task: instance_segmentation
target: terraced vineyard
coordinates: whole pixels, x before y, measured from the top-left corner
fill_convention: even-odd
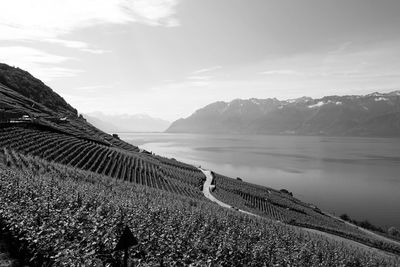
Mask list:
[[[284,213],[278,208],[270,203],[266,198],[256,194],[257,188],[254,186],[241,181],[236,180],[213,172],[213,184],[215,185],[215,189],[213,193],[217,198],[224,202],[229,203],[238,208],[257,214],[267,216],[280,221],[284,221]]]
[[[15,112],[29,116],[28,120],[24,121],[25,124],[35,125],[48,128],[52,131],[58,132],[95,142],[109,146],[115,146],[128,151],[136,152],[140,151],[137,147],[116,138],[103,132],[86,122],[86,120],[82,117],[78,117],[75,109],[62,109],[63,111],[56,112],[45,105],[41,103],[36,102],[12,89],[0,84],[0,115],[5,111],[10,112]],[[20,80],[14,77],[12,83],[13,84],[17,84]],[[0,64],[0,78],[3,73],[1,73],[3,64]],[[19,87],[26,89],[24,85],[14,86]],[[66,120],[61,120],[62,117]],[[2,122],[0,117],[0,124]]]
[[[18,166],[25,168],[32,165],[32,161],[27,160],[23,155],[32,155],[48,161],[113,178],[167,191],[172,193],[197,199],[203,199],[202,188],[205,178],[202,172],[193,166],[182,163],[175,160],[147,154],[124,150],[116,147],[112,147],[93,142],[70,135],[48,131],[29,125],[11,126],[0,129],[0,147],[5,148],[5,164],[13,166]],[[381,249],[400,254],[400,247],[395,245],[375,240],[362,232],[322,213],[315,207],[303,203],[289,195],[275,190],[239,181],[214,173],[214,182],[216,188],[213,194],[220,200],[231,205],[250,212],[289,224],[303,227],[312,228],[355,240]],[[43,166],[35,166],[36,170],[43,169]]]
[[[266,216],[285,223],[302,227],[309,228],[337,235],[346,238],[374,247],[395,253],[400,255],[400,245],[379,240],[354,227],[344,223],[321,212],[317,207],[303,203],[290,195],[273,189],[260,186],[233,179],[213,172],[213,183],[216,187],[212,193],[218,199],[233,206],[249,212],[263,216]]]
[[[372,239],[323,214],[315,207],[305,204],[285,193],[214,174],[216,189],[212,193],[220,200],[238,208],[261,215],[257,217],[245,215],[213,205],[201,194],[206,177],[194,166],[148,153],[141,153],[138,147],[127,143],[92,126],[72,107],[48,87],[25,71],[0,63],[0,156],[0,227],[19,244],[18,252],[28,265],[39,266],[121,266],[121,254],[114,249],[124,226],[128,226],[139,240],[138,246],[131,248],[129,261],[140,266],[344,266],[400,266],[399,256],[361,246],[338,242],[302,230],[295,226],[308,227],[343,236],[400,255],[399,247]]]
[[[257,218],[221,208],[205,200],[191,198],[131,183],[56,163],[51,163],[36,157],[22,155],[8,151],[0,152],[0,217],[4,225],[15,236],[19,236],[21,253],[27,256],[25,264],[40,266],[46,265],[89,266],[115,266],[121,263],[121,254],[114,249],[124,226],[128,226],[138,239],[140,245],[130,248],[128,262],[142,266],[204,266],[208,265],[225,266],[377,266],[395,266],[400,263],[399,258],[332,240],[288,226]]]
[[[296,221],[303,219],[304,223],[310,223],[310,220],[305,217],[316,218],[318,221],[328,217],[317,208],[311,205],[308,205],[298,200],[287,193],[281,192],[274,189],[260,186],[233,179],[213,172],[214,179],[213,183],[216,187],[214,194],[224,198],[224,195],[229,195],[231,199],[237,203],[241,208],[250,210],[261,214],[268,215],[273,218],[288,223],[295,219]],[[291,214],[300,214],[292,217]]]
[[[37,156],[46,160],[93,172],[118,179],[148,186],[195,198],[202,198],[201,186],[205,178],[201,172],[191,166],[167,159],[103,145],[83,139],[68,135],[41,130],[30,126],[19,127],[15,126],[12,126],[0,129],[0,147],[8,148],[19,152],[23,154]],[[13,158],[14,153],[9,153],[11,161],[19,161]]]

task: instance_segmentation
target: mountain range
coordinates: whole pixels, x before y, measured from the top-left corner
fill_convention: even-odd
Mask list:
[[[247,100],[237,99],[230,102],[216,102],[195,111],[190,117],[173,122],[166,132],[171,133],[203,133],[236,134],[319,135],[346,136],[370,136],[395,137],[400,136],[400,91],[394,91],[389,93],[373,93],[366,95],[328,96],[316,99],[305,97],[282,101],[275,98],[263,99],[252,98]]]
[[[83,115],[91,124],[100,129],[106,132],[162,132],[166,130],[169,126],[170,122],[159,118],[155,118],[145,114],[135,114],[131,115],[127,114],[117,115],[111,115],[105,114],[101,112],[91,112]]]

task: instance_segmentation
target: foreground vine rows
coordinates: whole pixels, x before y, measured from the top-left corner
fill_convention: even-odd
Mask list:
[[[400,263],[397,257],[385,257],[338,242],[330,241],[319,236],[299,230],[294,227],[282,225],[267,220],[254,218],[221,208],[207,201],[182,196],[114,179],[27,157],[27,166],[19,168],[0,167],[0,201],[5,204],[0,208],[0,216],[11,232],[21,240],[27,249],[33,252],[32,262],[52,262],[57,265],[74,266],[81,264],[92,266],[102,263],[107,264],[116,264],[121,257],[113,249],[124,225],[128,225],[139,240],[139,246],[130,249],[131,262],[141,262],[143,266],[153,266],[160,263],[161,258],[167,266],[182,265],[202,266],[212,263],[222,266],[242,265],[259,266],[394,266]]]

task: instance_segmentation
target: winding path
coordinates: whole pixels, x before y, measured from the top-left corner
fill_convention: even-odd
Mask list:
[[[206,177],[206,180],[203,187],[203,193],[205,197],[223,207],[228,208],[232,208],[232,206],[225,203],[217,199],[211,194],[211,190],[215,187],[215,185],[211,185],[213,178],[210,170],[206,170],[201,168],[199,168],[203,173]],[[237,211],[250,215],[257,217],[262,217],[260,216],[243,210],[237,209]]]
[[[351,245],[368,250],[368,251],[377,253],[386,256],[398,257],[397,255],[375,248],[369,246],[350,239],[339,236],[321,231],[314,229],[310,229],[308,228],[293,226],[299,228],[311,233],[317,234],[321,236],[341,242],[345,242]],[[232,208],[232,206],[221,201],[215,198],[211,193],[211,192],[215,185],[211,185],[213,178],[210,170],[202,169],[204,168],[199,168],[203,173],[206,177],[206,181],[204,182],[203,191],[204,196],[211,201],[216,203],[221,206],[227,208]],[[269,219],[243,210],[238,209],[237,211],[253,216],[261,218]],[[382,237],[365,229],[362,229],[366,232],[372,234],[377,235],[375,236]],[[284,224],[278,221],[274,221],[281,224]],[[393,240],[389,241],[397,242]],[[361,228],[359,227],[358,228],[361,230]]]
[[[203,193],[205,197],[223,207],[227,208],[231,208],[231,206],[225,203],[218,200],[213,196],[211,195],[211,191],[215,186],[216,185],[211,185],[213,177],[212,176],[211,171],[202,169],[200,167],[200,169],[206,177],[206,180],[203,187]]]

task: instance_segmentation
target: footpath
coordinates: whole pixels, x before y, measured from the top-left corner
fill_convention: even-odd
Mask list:
[[[215,186],[216,185],[211,185],[213,178],[213,177],[210,170],[206,170],[201,168],[199,168],[203,173],[206,177],[206,180],[203,187],[203,193],[205,197],[223,207],[228,208],[232,208],[232,206],[225,203],[215,198],[211,193],[211,192]],[[262,217],[260,216],[243,210],[237,209],[237,211],[253,216],[258,217]]]

